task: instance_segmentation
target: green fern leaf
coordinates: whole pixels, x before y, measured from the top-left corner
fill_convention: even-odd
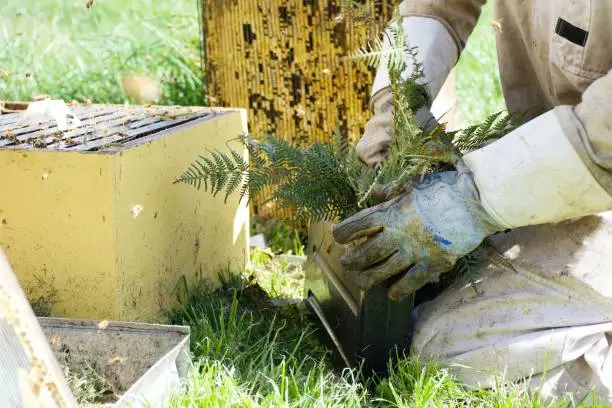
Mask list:
[[[224,201],[227,202],[228,197],[235,192],[237,188],[238,188],[243,180],[243,174],[239,172],[234,172],[229,176],[229,180],[226,186],[225,191],[226,193]]]

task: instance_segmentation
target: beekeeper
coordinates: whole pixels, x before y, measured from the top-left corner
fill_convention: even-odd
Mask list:
[[[364,288],[395,275],[404,275],[390,288],[390,298],[404,297],[453,267],[456,260],[476,248],[487,237],[513,266],[486,261],[478,268],[476,278],[478,293],[465,281],[458,282],[418,309],[413,346],[417,352],[450,365],[459,379],[469,384],[488,386],[502,374],[507,380],[528,380],[549,395],[595,391],[600,403],[612,402],[612,215],[612,156],[612,0],[527,0],[496,2],[497,42],[500,71],[506,103],[511,112],[532,112],[531,120],[497,141],[464,155],[464,163],[456,170],[431,177],[399,198],[366,210],[335,226],[335,239],[342,244],[367,235],[366,242],[349,248],[342,262],[359,276]],[[409,44],[418,48],[430,101],[433,101],[459,57],[478,18],[484,0],[404,0],[399,7]],[[374,113],[358,146],[359,157],[370,167],[382,161],[391,138],[392,100],[386,68],[380,67],[372,89],[371,106]],[[413,107],[424,124],[428,120],[430,105]]]

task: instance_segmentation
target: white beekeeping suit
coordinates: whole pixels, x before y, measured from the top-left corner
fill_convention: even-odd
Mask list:
[[[533,113],[529,122],[492,144],[463,156],[477,192],[466,201],[469,208],[477,199],[478,207],[490,228],[481,228],[512,263],[513,268],[482,264],[478,271],[478,294],[465,282],[458,282],[418,311],[419,317],[413,346],[424,355],[438,358],[452,366],[462,381],[473,384],[489,384],[500,372],[512,381],[531,377],[534,383],[543,385],[544,393],[585,392],[595,389],[602,403],[612,401],[612,214],[612,130],[612,0],[527,0],[496,2],[497,40],[501,78],[508,110]],[[478,18],[484,0],[404,0],[399,9],[410,46],[418,46],[430,100],[434,99],[460,54]],[[377,74],[372,95],[373,116],[357,149],[363,161],[373,167],[383,158],[391,136],[390,101],[386,71],[383,67]],[[416,194],[408,204],[414,213],[424,213],[428,204],[438,204]],[[418,112],[427,119],[427,106]],[[417,207],[421,199],[426,207]]]

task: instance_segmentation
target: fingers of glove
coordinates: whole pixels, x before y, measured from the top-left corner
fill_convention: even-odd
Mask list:
[[[381,232],[384,230],[384,212],[379,210],[380,205],[366,209],[350,217],[333,227],[333,234],[335,241],[341,244],[346,244],[355,240],[371,236]]]
[[[382,149],[368,155],[365,154],[358,158],[363,164],[372,169],[376,169],[383,161],[386,157],[389,149]]]
[[[389,211],[393,211],[404,200],[409,196],[408,192],[393,199],[369,208],[365,209],[341,222],[333,227],[333,234],[335,241],[341,244],[345,244],[353,241],[359,239],[372,236],[382,232],[389,219]]]
[[[364,135],[357,144],[356,149],[357,155],[360,160],[370,167],[374,167],[383,160],[386,155],[392,140],[393,116],[392,112],[383,112],[375,115],[366,123]]]
[[[395,247],[390,241],[389,236],[383,233],[369,239],[365,242],[357,246],[348,248],[341,260],[341,262],[347,269],[357,271],[362,271],[373,265],[382,261],[387,258],[396,251]]]
[[[371,193],[370,193],[372,198],[374,198],[377,202],[381,202],[386,201],[389,194],[389,190],[388,185],[378,184],[376,184],[372,189]]]
[[[443,273],[449,271],[451,267],[421,263],[415,265],[397,282],[390,287],[388,294],[389,298],[395,301],[401,300],[424,286],[436,277]]]
[[[421,128],[426,131],[432,129],[437,126],[438,126],[438,122],[430,110],[425,106],[419,108],[415,113],[415,119],[419,124]]]
[[[357,279],[359,285],[362,289],[366,290],[408,269],[413,262],[412,258],[401,252],[397,252],[383,262],[372,267],[360,273]]]
[[[409,194],[415,187],[415,183],[411,182],[407,182],[400,184],[393,181],[388,183],[382,184],[378,183],[373,186],[371,190],[370,196],[377,202],[381,203],[385,201],[390,201],[393,199],[391,197],[401,196],[405,196]]]

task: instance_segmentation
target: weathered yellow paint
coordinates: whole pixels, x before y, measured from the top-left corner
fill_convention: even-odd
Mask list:
[[[206,123],[206,128],[198,126],[190,127],[124,151],[115,161],[114,184],[116,191],[114,198],[114,222],[122,227],[114,230],[117,244],[117,269],[131,272],[118,275],[117,288],[119,293],[117,309],[121,311],[121,320],[140,320],[168,306],[174,298],[167,296],[180,286],[183,275],[189,283],[196,279],[206,279],[216,283],[218,272],[243,269],[247,258],[247,246],[248,222],[244,223],[236,240],[233,233],[235,217],[240,210],[235,203],[236,197],[229,198],[225,205],[223,194],[214,198],[209,194],[185,185],[173,185],[172,180],[184,170],[188,164],[208,149],[226,149],[225,142],[242,134],[242,125],[238,113],[231,113]],[[135,205],[140,211],[136,216]]]
[[[86,317],[111,314],[114,308],[105,300],[115,297],[114,275],[116,271],[113,264],[116,255],[111,226],[112,214],[112,171],[110,157],[64,152],[38,151],[0,150],[0,173],[2,177],[0,184],[0,244],[5,250],[30,300],[49,295],[56,289],[59,296],[56,310],[58,314],[77,313]]]
[[[178,290],[201,279],[215,284],[221,271],[238,271],[243,269],[248,257],[248,212],[244,204],[238,205],[234,196],[224,205],[223,196],[215,197],[186,185],[173,185],[172,180],[206,149],[225,149],[227,141],[241,134],[246,126],[244,115],[239,111],[226,111],[209,119],[175,128],[110,152],[83,153],[36,150],[0,150],[0,247],[4,248],[22,285],[32,300],[56,290],[57,296],[54,312],[57,316],[102,319],[154,321],[176,300]]]

